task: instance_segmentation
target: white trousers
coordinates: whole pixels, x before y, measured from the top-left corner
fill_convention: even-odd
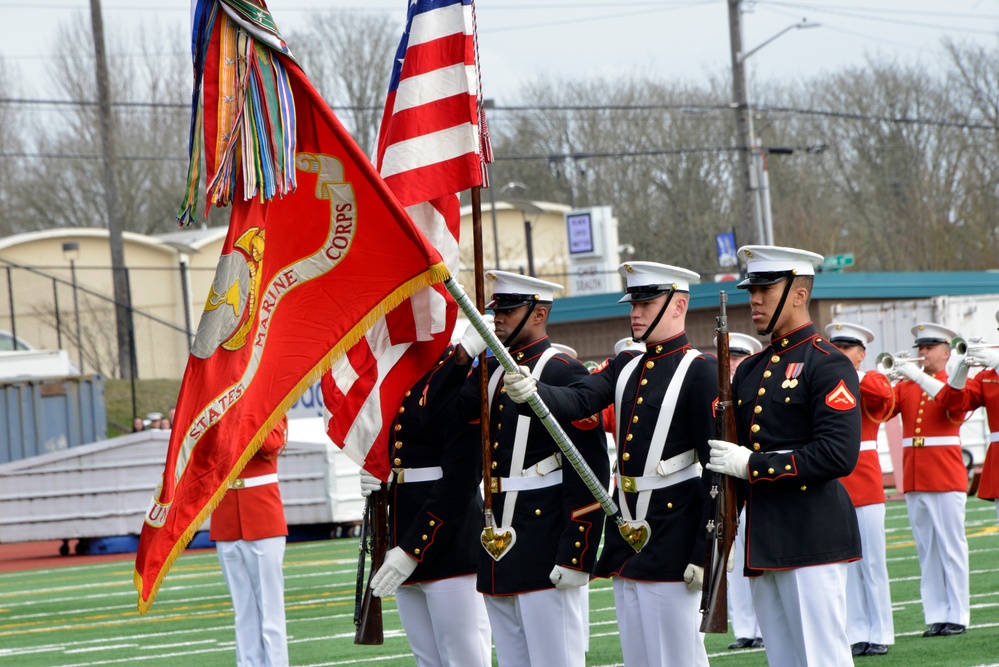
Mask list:
[[[757,621],[748,578],[744,576],[745,550],[745,534],[746,528],[744,507],[739,516],[739,528],[735,537],[732,556],[733,570],[727,574],[728,602],[728,607],[733,633],[736,638],[745,638],[754,639],[762,636]]]
[[[283,561],[286,539],[281,536],[256,540],[218,541],[216,545],[220,565],[232,599],[235,621],[237,667],[287,667],[289,663],[287,644],[284,600]]]
[[[581,609],[582,588],[572,588],[564,590],[549,589],[507,596],[484,596],[493,636],[499,667],[582,667],[585,663],[583,623]]]
[[[920,587],[925,623],[953,623],[966,626],[970,623],[969,554],[964,525],[967,495],[962,492],[907,492],[905,496],[908,514],[915,541],[921,573]]]
[[[847,634],[850,644],[864,642],[885,645],[894,644],[894,631],[888,573],[886,560],[885,519],[885,503],[878,503],[855,508],[862,541],[863,559],[847,564]]]
[[[699,630],[701,618],[699,611],[701,593],[688,590],[683,582],[646,582],[614,577],[613,584],[618,625],[625,667],[707,667],[708,661],[704,645],[704,636]]]
[[[769,570],[750,580],[755,609],[765,644],[769,667],[840,667],[853,664],[851,649],[846,632],[846,563],[834,563],[784,570]]]
[[[476,575],[466,575],[435,581],[403,585],[396,590],[396,602],[402,625],[408,639],[418,667],[491,667],[491,639],[488,620],[482,595],[476,591]]]

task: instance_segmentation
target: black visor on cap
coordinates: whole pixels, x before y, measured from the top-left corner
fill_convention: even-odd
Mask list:
[[[730,356],[741,357],[747,357],[752,355],[751,351],[747,349],[735,347],[730,347],[729,352]]]
[[[528,305],[536,300],[536,294],[495,293],[491,295],[491,300],[484,308],[495,311],[503,311],[512,310],[521,306]],[[551,302],[538,300],[538,303],[552,304]]]
[[[941,344],[948,344],[950,341],[934,337],[929,337],[927,338],[916,338],[912,347],[929,346]]]
[[[834,344],[838,343],[840,344],[854,346],[860,346],[864,347],[866,343],[856,338],[841,336],[830,338],[830,342]]]
[[[668,293],[673,290],[672,284],[667,285],[651,284],[652,285],[630,286],[628,287],[624,296],[618,300],[618,303],[625,303],[646,301],[651,300]]]
[[[774,284],[794,275],[794,271],[789,270],[785,271],[754,272],[748,273],[746,279],[738,284],[737,288],[742,289],[746,289],[751,286],[762,286]]]

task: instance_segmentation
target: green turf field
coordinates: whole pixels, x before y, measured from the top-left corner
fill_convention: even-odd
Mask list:
[[[137,615],[131,561],[0,574],[0,667],[129,665],[168,666],[233,665],[235,660],[231,605],[214,552],[182,556],[169,574],[149,615]],[[922,638],[923,622],[918,586],[918,565],[903,502],[891,502],[887,509],[887,528],[896,643],[887,656],[856,658],[858,666],[869,663],[881,666],[922,665],[967,667],[999,664],[999,535],[995,505],[969,498],[966,527],[971,555],[971,625],[966,636]],[[286,598],[290,657],[293,665],[413,665],[392,599],[385,600],[385,646],[355,647],[352,622],[357,539],[289,544],[285,564]],[[591,641],[587,664],[596,667],[622,664],[610,583],[602,580],[590,585]],[[716,665],[766,665],[764,651],[729,651],[725,648],[733,637],[708,634],[706,644],[711,662]]]

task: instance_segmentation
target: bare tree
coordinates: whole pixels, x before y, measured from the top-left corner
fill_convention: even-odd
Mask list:
[[[338,115],[359,146],[371,156],[375,155],[377,137],[395,53],[401,34],[401,28],[385,14],[363,14],[333,10],[325,12],[317,12],[309,19],[309,29],[289,34],[287,40],[312,82]]]
[[[109,30],[110,80],[117,150],[116,182],[125,230],[147,233],[168,231],[173,225],[185,186],[187,134],[190,113],[186,105],[191,87],[189,69],[184,55],[162,56],[163,49],[185,42],[178,27],[173,29],[144,25],[135,30]],[[57,58],[50,75],[61,94],[79,104],[57,115],[59,122],[33,128],[38,153],[46,157],[30,162],[14,194],[30,228],[106,226],[102,216],[103,189],[99,156],[100,136],[92,57],[79,56],[92,53],[90,32],[74,29],[70,23],[60,24],[54,48]]]

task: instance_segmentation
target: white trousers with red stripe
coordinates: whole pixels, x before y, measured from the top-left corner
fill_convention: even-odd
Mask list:
[[[894,644],[894,631],[886,556],[885,524],[885,503],[876,503],[855,508],[862,542],[863,558],[847,565],[847,635],[851,645],[860,642],[888,645]]]
[[[840,667],[853,664],[851,649],[846,632],[846,563],[833,563],[785,570],[767,570],[761,576],[750,579],[755,609],[765,644],[767,659],[770,667]]]
[[[647,582],[614,577],[613,584],[619,633],[625,667],[707,667],[708,661],[704,645],[704,635],[699,631],[701,616],[699,609],[701,593],[688,590],[683,582]]]
[[[963,491],[945,492],[906,492],[905,498],[921,571],[920,588],[925,624],[952,623],[967,626],[970,621],[969,554],[964,525],[967,495]]]
[[[572,588],[564,590],[550,589],[506,596],[484,596],[493,636],[498,663],[502,667],[579,667],[585,664],[584,637],[581,600],[585,588]]]
[[[236,641],[236,667],[287,667],[289,663],[287,646],[283,574],[282,570],[286,538],[281,536],[256,540],[218,541],[216,547],[222,571],[231,595],[234,610]]]
[[[491,667],[491,638],[488,619],[482,595],[477,591],[475,574],[427,582],[402,585],[396,592],[396,602],[402,624],[418,667]]]

